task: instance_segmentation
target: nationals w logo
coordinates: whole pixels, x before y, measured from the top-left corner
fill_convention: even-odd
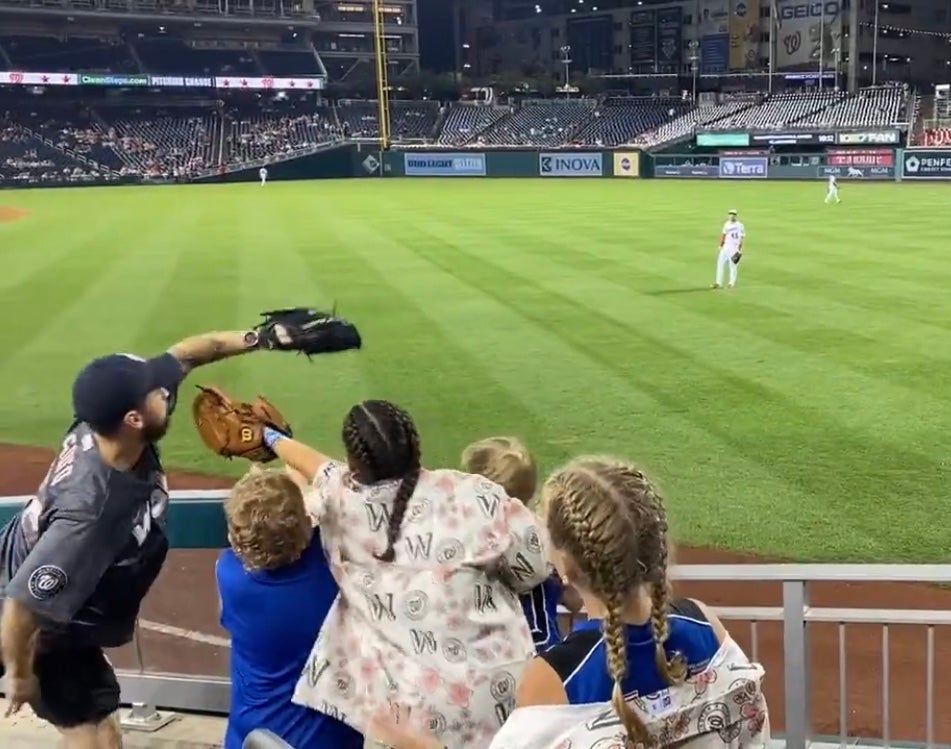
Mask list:
[[[783,42],[785,49],[787,55],[791,56],[797,52],[798,52],[801,47],[802,41],[802,33],[798,31],[783,38]]]

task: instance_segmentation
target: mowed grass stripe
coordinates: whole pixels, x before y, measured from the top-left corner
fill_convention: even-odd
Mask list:
[[[507,272],[492,277],[489,265],[479,264],[482,274],[470,274],[455,255],[448,264],[439,255],[424,253],[428,243],[417,241],[414,245],[417,254],[426,254],[430,262],[501,303],[541,329],[533,338],[542,340],[552,336],[559,340],[558,353],[542,360],[550,364],[549,378],[558,373],[568,384],[569,401],[556,404],[550,415],[553,422],[563,420],[567,411],[589,426],[593,421],[586,399],[593,394],[602,402],[617,392],[611,408],[597,415],[597,446],[605,452],[633,455],[659,468],[674,492],[675,507],[689,507],[694,503],[699,475],[704,475],[704,491],[730,491],[731,476],[751,477],[760,492],[772,484],[769,471],[757,466],[744,465],[747,456],[731,450],[707,432],[691,424],[687,409],[675,411],[666,403],[659,404],[629,379],[613,360],[606,358],[600,346],[602,331],[594,327],[592,341],[578,344],[559,327],[561,313],[568,319],[574,318],[573,308],[563,310],[562,300],[527,284],[517,284],[517,293]],[[688,532],[692,538],[702,538],[705,543],[728,544],[727,536],[749,532],[749,526],[738,528],[734,519],[724,516],[712,519],[708,516],[696,526],[690,526]],[[793,497],[799,493],[792,487],[778,485],[760,494],[759,499],[778,495]],[[711,464],[716,464],[723,472],[715,477],[710,476]],[[816,528],[821,528],[826,519],[821,516],[814,518]],[[682,460],[683,450],[690,451],[691,460],[685,464]],[[527,309],[513,303],[514,299],[529,305]],[[580,356],[586,362],[581,367],[574,362]],[[681,460],[671,460],[674,452]]]
[[[645,279],[650,279],[649,289],[655,289],[654,278],[663,281],[667,287],[646,294],[689,313],[701,310],[733,325],[728,329],[710,332],[710,341],[720,341],[723,335],[742,336],[750,333],[813,358],[825,359],[860,375],[882,379],[881,361],[888,364],[884,371],[888,384],[896,390],[894,408],[912,422],[918,415],[908,413],[904,404],[924,392],[934,400],[923,403],[918,411],[931,417],[951,395],[944,377],[928,378],[948,364],[951,357],[951,335],[945,330],[902,319],[888,312],[862,313],[848,306],[848,295],[835,302],[811,296],[809,287],[763,286],[761,280],[743,278],[742,286],[722,302],[701,283],[680,280],[680,289],[672,281],[683,264],[660,256],[652,265],[658,272],[644,273],[641,262],[628,258],[624,249],[609,242],[586,243],[581,251],[574,249],[571,241],[552,238],[544,242],[526,242],[522,246],[542,261],[559,262],[588,275],[595,275],[613,285],[619,285],[637,295],[645,293]],[[856,382],[850,392],[865,393],[866,383]],[[824,377],[825,364],[817,361],[814,366],[818,377]],[[832,380],[847,388],[850,383],[835,376]],[[910,370],[915,381],[909,381],[904,373]],[[741,265],[741,272],[750,267],[748,263]],[[865,335],[871,327],[875,335]],[[905,366],[893,368],[899,361]],[[947,345],[936,345],[943,339]]]
[[[369,389],[364,397],[390,398],[407,408],[415,417],[424,436],[428,465],[434,460],[455,465],[465,442],[508,426],[508,431],[530,429],[539,418],[488,376],[482,361],[459,344],[470,331],[445,330],[438,312],[455,301],[446,291],[441,278],[411,262],[398,238],[361,223],[348,228],[350,254],[345,258],[324,257],[315,268],[336,285],[363,290],[363,294],[347,296],[346,312],[359,322],[366,348],[359,354]],[[497,413],[506,414],[504,423],[492,419]],[[335,439],[339,442],[339,421],[335,423]],[[437,438],[441,435],[458,435],[455,440]]]
[[[679,411],[687,406],[683,395],[696,396],[698,388],[664,387],[657,377],[644,377],[641,370],[600,352],[623,350],[625,340],[640,339],[653,354],[651,363],[663,371],[691,371],[708,386],[693,403],[692,419],[723,441],[765,466],[791,484],[819,496],[827,490],[846,491],[856,477],[836,474],[837,462],[832,461],[823,466],[812,465],[812,473],[804,473],[793,456],[797,448],[815,437],[813,429],[817,427],[831,445],[864,454],[875,468],[870,469],[868,479],[894,483],[896,475],[906,473],[911,481],[939,470],[939,465],[923,456],[880,441],[871,435],[860,435],[842,425],[821,410],[821,403],[808,408],[798,406],[785,394],[723,369],[711,361],[696,362],[696,352],[685,352],[653,334],[649,335],[616,319],[607,302],[605,311],[594,311],[570,297],[572,290],[545,283],[546,289],[571,308],[570,318],[560,330],[564,338],[602,358],[603,363],[625,373],[658,400]],[[877,525],[863,529],[861,522],[852,518],[857,508],[854,500],[831,510],[843,520],[849,518],[852,548],[861,553],[877,543]],[[759,409],[785,414],[783,439],[777,439],[773,421],[753,423],[743,418],[742,409],[751,399],[756,402]],[[599,332],[602,339],[597,355],[577,333],[581,325]],[[453,265],[470,267],[470,272],[478,273],[485,264],[461,253],[453,258]],[[917,508],[922,519],[938,508],[935,500],[927,509]],[[510,278],[522,284],[531,282],[510,268]],[[610,342],[604,340],[609,330],[616,334]],[[711,417],[720,405],[719,417]],[[722,410],[725,401],[729,410]]]
[[[729,301],[728,294],[709,294],[704,297],[711,313],[699,318],[696,310],[670,309],[666,296],[641,299],[636,302],[637,311],[632,310],[631,296],[610,280],[596,285],[589,279],[582,286],[574,281],[566,287],[561,281],[568,275],[551,268],[564,260],[551,252],[544,274],[553,282],[548,288],[565,293],[582,304],[590,298],[598,299],[599,309],[626,325],[637,322],[639,329],[649,331],[698,361],[700,368],[708,373],[721,372],[758,383],[762,387],[781,393],[806,407],[817,407],[816,392],[830,391],[821,406],[831,408],[831,416],[850,429],[859,429],[879,435],[881,418],[888,418],[903,436],[919,435],[933,423],[935,432],[924,434],[917,444],[942,437],[943,429],[938,416],[944,409],[944,401],[922,397],[920,393],[839,367],[834,367],[812,354],[805,356],[751,334],[747,327],[725,325],[714,313]],[[863,399],[872,392],[882,406],[875,412],[850,407],[855,396]],[[728,335],[740,352],[734,357],[722,358],[722,346],[716,344]],[[501,255],[496,263],[517,274],[520,268]],[[586,263],[575,264],[569,261],[566,266],[581,273]],[[943,450],[928,453],[940,460]],[[710,390],[717,390],[718,380],[712,380]],[[685,331],[701,331],[700,337]]]

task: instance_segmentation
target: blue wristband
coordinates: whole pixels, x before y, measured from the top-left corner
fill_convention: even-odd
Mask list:
[[[272,450],[278,441],[287,437],[285,435],[270,427],[265,427],[263,435],[264,442],[267,447]]]

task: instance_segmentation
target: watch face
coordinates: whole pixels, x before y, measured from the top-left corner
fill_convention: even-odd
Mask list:
[[[249,347],[255,347],[258,343],[258,334],[254,331],[248,331],[244,336],[244,340],[245,344]]]

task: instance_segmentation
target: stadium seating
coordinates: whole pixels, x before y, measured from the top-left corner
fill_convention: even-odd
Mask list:
[[[390,100],[390,124],[391,138],[396,141],[403,140],[432,140],[440,114],[439,102],[429,101],[416,101]],[[336,109],[341,124],[349,136],[355,138],[375,138],[379,136],[378,104],[377,100],[344,100]]]
[[[438,144],[446,146],[461,146],[479,137],[483,131],[489,128],[507,114],[508,110],[500,108],[475,104],[461,103],[455,103],[450,106],[441,130],[437,139]]]
[[[795,93],[778,94],[767,98],[761,105],[740,110],[735,113],[710,123],[706,127],[711,130],[766,129],[785,127],[821,111],[843,99],[845,95],[834,92],[805,94]]]
[[[134,46],[145,68],[145,72],[157,74],[198,75],[238,75],[257,76],[263,73],[250,52],[241,50],[196,48],[189,45],[180,39],[156,37],[136,40]]]
[[[83,162],[47,143],[18,126],[8,122],[0,125],[0,170],[5,181],[14,184],[30,185],[39,184],[71,184],[96,182],[112,177],[91,163]]]
[[[841,100],[824,109],[810,114],[794,123],[792,127],[801,128],[851,127],[864,126],[890,126],[904,119],[902,115],[906,101],[906,96],[900,88],[888,87],[861,91],[856,95]]]
[[[181,109],[172,113],[159,108],[151,110],[141,109],[133,115],[113,111],[107,118],[108,127],[98,126],[104,147],[111,149],[123,163],[122,174],[135,174],[158,179],[168,179],[187,176],[203,170],[217,162],[214,146],[216,121],[206,110],[198,109],[191,110]]]
[[[689,105],[678,99],[647,99],[609,98],[595,111],[592,117],[570,141],[575,144],[604,146],[609,147],[630,143],[641,133],[658,127],[674,116],[689,108]]]
[[[333,139],[334,129],[326,114],[320,112],[302,113],[274,113],[260,112],[256,114],[245,113],[232,115],[225,124],[225,151],[223,163],[235,165],[257,160],[291,155],[295,152],[311,148]]]
[[[703,127],[722,119],[733,115],[752,106],[751,102],[747,100],[735,100],[719,104],[707,106],[700,106],[690,110],[650,131],[642,133],[634,139],[634,143],[646,147],[655,147],[671,143],[692,135],[698,127]]]
[[[528,101],[513,113],[499,120],[479,135],[478,142],[493,145],[520,145],[551,146],[569,142],[579,131],[582,124],[592,116],[595,110],[596,102],[590,98],[565,101]]]

